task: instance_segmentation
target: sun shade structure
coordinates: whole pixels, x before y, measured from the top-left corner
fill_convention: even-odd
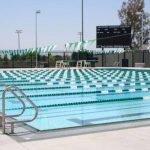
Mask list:
[[[129,52],[133,50],[125,50],[122,48],[117,48],[119,49],[114,48],[110,49],[111,48],[107,48],[102,50],[103,49],[90,49],[89,51],[88,46],[95,46],[96,48],[96,39],[92,40],[88,40],[83,42],[67,43],[66,42],[65,47],[67,51],[80,51],[83,45],[84,49],[84,51],[93,52],[95,54],[117,54],[115,53],[121,54],[125,52]]]
[[[28,48],[28,49],[14,50],[0,50],[0,55],[20,55],[31,54],[35,52],[36,52],[36,48]],[[37,50],[39,54],[42,53],[49,53],[53,51],[56,47],[56,45],[52,45],[48,46],[42,47],[37,48]]]
[[[87,40],[89,41],[80,42],[70,43],[66,43],[65,46],[66,50],[73,51],[77,51],[81,50],[81,47],[84,47],[85,50],[88,46],[95,45],[96,45],[96,40]]]
[[[101,50],[92,49],[88,50],[90,49],[86,49],[83,51],[95,54],[121,54],[125,52],[125,50],[121,49],[116,49],[118,50],[114,49],[115,50],[111,49]]]
[[[90,50],[93,51],[94,54],[117,54],[115,53],[121,54],[125,52],[125,50],[123,49],[106,49],[102,50]]]

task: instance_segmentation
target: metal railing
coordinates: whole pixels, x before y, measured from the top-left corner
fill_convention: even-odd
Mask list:
[[[24,92],[21,92],[23,91],[14,85],[10,85],[12,86],[7,86],[3,92],[2,95],[2,114],[1,118],[2,124],[1,122],[2,128],[2,133],[5,134],[6,125],[9,124],[7,125],[11,125],[11,132],[13,135],[14,131],[14,124],[17,124],[30,122],[34,121],[37,117],[38,113],[38,107],[28,98]],[[5,110],[6,112],[6,92],[11,92],[18,100],[22,105],[23,107],[21,113],[14,115],[6,115]],[[35,110],[35,113],[32,119],[23,120],[19,121],[15,120],[16,121],[8,121],[5,119],[11,118],[18,117],[22,115],[23,115],[24,111],[25,113],[26,107],[26,106],[23,100],[14,92],[16,91],[20,93],[26,101],[30,103]],[[15,91],[13,91],[14,89]]]

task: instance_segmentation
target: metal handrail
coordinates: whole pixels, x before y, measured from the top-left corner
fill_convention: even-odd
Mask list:
[[[13,85],[6,87],[7,88],[3,91],[2,98],[2,132],[5,133],[5,126],[6,124],[10,124],[11,126],[11,133],[15,132],[14,131],[14,124],[17,124],[30,122],[34,121],[37,118],[38,114],[38,107],[28,98],[24,92],[16,86],[14,85]],[[6,115],[5,112],[5,102],[6,92],[8,92],[8,91],[12,93],[18,100],[23,105],[23,109],[21,113],[16,115]],[[25,104],[22,99],[18,96],[17,95],[12,89],[12,88],[18,91],[26,100],[26,101],[30,103],[35,110],[35,114],[33,118],[31,119],[24,120],[18,121],[10,121],[6,122],[5,119],[9,117],[9,118],[12,117],[18,117],[22,115],[25,111],[26,107]]]
[[[22,101],[22,99],[17,96],[15,92],[13,92],[10,88],[9,91],[11,91],[11,92],[21,103],[23,107],[22,111],[21,112],[21,113],[14,115],[5,115],[5,117],[18,117],[22,115],[25,111],[25,106],[26,108],[24,101]],[[2,97],[2,99],[5,98],[5,94],[7,91],[7,90],[6,88],[3,92]]]

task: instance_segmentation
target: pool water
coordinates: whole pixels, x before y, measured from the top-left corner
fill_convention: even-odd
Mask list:
[[[92,69],[52,69],[30,70],[13,70],[9,71],[5,70],[0,72],[0,84],[4,84],[9,85],[13,84],[19,87],[38,107],[39,113],[37,119],[27,124],[36,129],[41,130],[58,129],[72,127],[76,127],[101,124],[127,121],[145,119],[150,119],[150,70],[140,70],[118,69],[102,69],[94,68]],[[22,106],[11,93],[7,93],[6,98],[6,114],[15,114],[21,111]],[[22,120],[31,118],[34,113],[34,109],[26,102],[27,109],[24,114],[20,117],[15,119]],[[1,95],[4,88],[2,85],[0,88]]]

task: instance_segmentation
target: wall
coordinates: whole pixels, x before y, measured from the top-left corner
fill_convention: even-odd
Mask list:
[[[122,60],[125,56],[126,59],[128,59],[128,63],[129,67],[134,67],[135,65],[135,63],[143,63],[144,60],[145,66],[146,67],[150,67],[150,52],[148,51],[137,51],[133,53],[131,52],[126,52],[124,57],[124,54],[98,54],[93,56],[96,57],[98,59],[98,63],[96,63],[96,67],[102,67],[102,56],[103,58],[103,67],[116,67],[116,66],[119,61],[119,67],[122,67]]]

